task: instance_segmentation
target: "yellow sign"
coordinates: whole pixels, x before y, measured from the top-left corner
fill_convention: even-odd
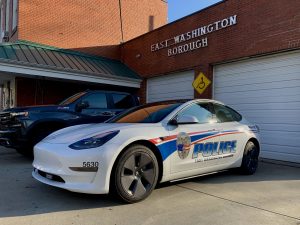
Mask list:
[[[196,91],[200,94],[202,94],[205,90],[211,83],[211,82],[201,71],[200,73],[196,79],[194,80],[193,84],[192,84]]]

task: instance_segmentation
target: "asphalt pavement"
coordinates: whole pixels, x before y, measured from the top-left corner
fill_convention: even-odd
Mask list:
[[[291,166],[260,162],[257,174],[250,176],[245,176],[229,171],[174,183],[167,183],[159,186],[147,200],[136,204],[124,204],[107,195],[91,195],[74,193],[45,185],[34,180],[31,176],[32,167],[30,159],[25,158],[12,150],[0,148],[0,225],[15,225],[19,224],[26,225],[49,225],[55,224],[59,225],[70,224],[79,225],[92,224],[143,225],[194,224],[222,225],[231,224],[258,224],[283,225],[287,224],[300,225],[300,168]]]

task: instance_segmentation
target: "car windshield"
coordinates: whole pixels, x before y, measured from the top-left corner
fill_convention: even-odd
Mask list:
[[[85,92],[81,92],[79,93],[78,93],[64,100],[60,103],[58,104],[61,105],[66,105],[70,104],[74,102],[78,99],[85,94],[87,93]]]
[[[148,104],[130,109],[119,115],[105,122],[108,123],[156,123],[161,121],[175,109],[183,103],[154,103],[152,104]]]

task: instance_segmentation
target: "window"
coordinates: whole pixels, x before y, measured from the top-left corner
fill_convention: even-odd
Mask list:
[[[91,94],[86,97],[83,97],[82,101],[84,101],[88,102],[89,106],[88,108],[107,108],[107,103],[106,94],[102,93],[93,93],[95,94]]]
[[[133,99],[131,95],[121,94],[112,94],[113,101],[114,105],[114,108],[119,109],[125,109],[130,108],[136,105],[134,103],[133,100]]]
[[[214,105],[215,113],[218,120],[218,122],[225,122],[240,121],[242,118],[242,116],[234,110],[229,107],[223,105],[215,104]]]
[[[167,116],[174,110],[182,104],[178,103],[172,104],[162,103],[153,103],[141,106],[130,109],[107,121],[107,123],[157,123],[161,121]]]
[[[210,104],[208,103],[202,103],[198,104],[194,104],[181,112],[178,114],[178,118],[179,118],[184,115],[185,116],[193,116],[197,118],[200,124],[201,123],[209,123],[213,117],[213,113],[210,110]]]
[[[68,105],[75,102],[77,100],[82,96],[86,94],[86,92],[79,92],[81,93],[77,93],[70,97],[64,100],[60,103],[58,104],[61,105]]]
[[[12,30],[16,29],[16,28],[18,24],[18,0],[13,0],[13,17],[12,26]]]
[[[10,23],[9,25],[10,17],[10,9],[11,1],[9,0],[7,0],[6,5],[6,18],[5,22],[6,20],[5,25],[5,31],[8,32],[9,32],[9,27]]]

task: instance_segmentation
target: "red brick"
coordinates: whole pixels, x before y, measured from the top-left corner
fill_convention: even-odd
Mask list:
[[[271,2],[268,0],[227,0],[214,6],[170,24],[164,26],[133,40],[127,42],[122,45],[122,54],[124,63],[139,73],[142,77],[147,78],[161,75],[181,70],[194,70],[197,75],[201,70],[212,80],[212,65],[216,63],[258,55],[286,50],[294,48],[300,48],[300,0],[275,0]],[[220,30],[207,35],[209,44],[208,47],[199,49],[192,52],[186,53],[172,57],[167,57],[167,50],[163,49],[155,52],[151,52],[150,47],[151,45],[216,21],[237,14],[237,25]],[[211,97],[212,89],[212,84],[201,97]],[[141,99],[145,98],[145,91],[139,91],[144,94]],[[194,97],[200,97],[197,93]]]

